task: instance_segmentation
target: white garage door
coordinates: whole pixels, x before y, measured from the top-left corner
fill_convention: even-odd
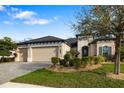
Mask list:
[[[51,61],[51,57],[57,57],[58,52],[58,48],[56,47],[38,47],[36,48],[32,48],[32,61],[35,61],[33,62],[38,61]]]

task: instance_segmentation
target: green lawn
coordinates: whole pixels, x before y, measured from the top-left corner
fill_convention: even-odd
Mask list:
[[[124,85],[124,80],[118,80],[110,79],[106,77],[106,72],[112,72],[113,70],[113,64],[105,64],[107,65],[103,65],[102,67],[91,72],[80,72],[66,73],[62,73],[52,72],[45,69],[41,69],[28,74],[17,78],[11,81],[16,82],[27,83],[31,84],[42,85],[52,87],[76,87],[89,88],[93,87],[96,88],[100,87],[104,88],[113,87],[117,87],[115,88],[122,87],[123,89]],[[121,72],[123,72],[124,74],[124,64],[121,64]]]

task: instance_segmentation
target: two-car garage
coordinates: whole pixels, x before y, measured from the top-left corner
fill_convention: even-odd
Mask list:
[[[57,37],[51,36],[45,36],[45,37],[34,39],[27,41],[18,43],[17,46],[18,44],[17,52],[16,50],[17,54],[17,58],[16,56],[15,61],[26,62],[45,62],[45,61],[49,62],[51,61],[51,57],[56,57],[63,58],[66,53],[66,52],[70,50],[70,46],[68,46],[68,44],[64,41],[66,40]]]
[[[51,59],[51,57],[57,57],[58,55],[58,47],[34,47],[32,48],[31,48],[31,57],[33,62],[42,61],[40,62],[45,61],[50,61]],[[19,58],[20,61],[26,62],[28,57],[28,51],[30,51],[30,50],[29,50],[26,48],[22,48],[18,51],[20,51]]]

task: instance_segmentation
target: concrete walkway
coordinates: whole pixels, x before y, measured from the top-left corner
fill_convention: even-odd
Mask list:
[[[31,72],[41,68],[46,67],[50,64],[49,63],[45,63],[44,61],[44,63],[38,62],[30,62],[32,63],[24,62],[11,62],[9,63],[4,63],[0,64],[0,84],[2,84],[8,82],[13,79],[20,76],[24,75]]]
[[[27,84],[19,83],[7,82],[7,83],[0,85],[0,88],[51,88],[49,87],[41,86],[37,85]]]

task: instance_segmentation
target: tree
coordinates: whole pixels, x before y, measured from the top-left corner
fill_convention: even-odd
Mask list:
[[[11,50],[18,48],[17,47],[16,43],[13,41],[12,40],[12,39],[8,37],[4,37],[4,38],[0,40],[0,56],[4,56],[2,57],[7,56],[9,56],[11,54],[10,51]]]
[[[124,61],[124,45],[122,45],[121,48],[121,61]]]
[[[116,59],[114,67],[114,74],[119,74],[120,72],[120,53],[121,41],[124,37],[124,6],[90,6],[90,8],[86,10],[82,10],[78,13],[77,14],[76,18],[76,22],[72,24],[73,29],[77,32],[85,35],[92,35],[94,39],[95,38],[111,38],[109,37],[115,38],[115,53]]]

